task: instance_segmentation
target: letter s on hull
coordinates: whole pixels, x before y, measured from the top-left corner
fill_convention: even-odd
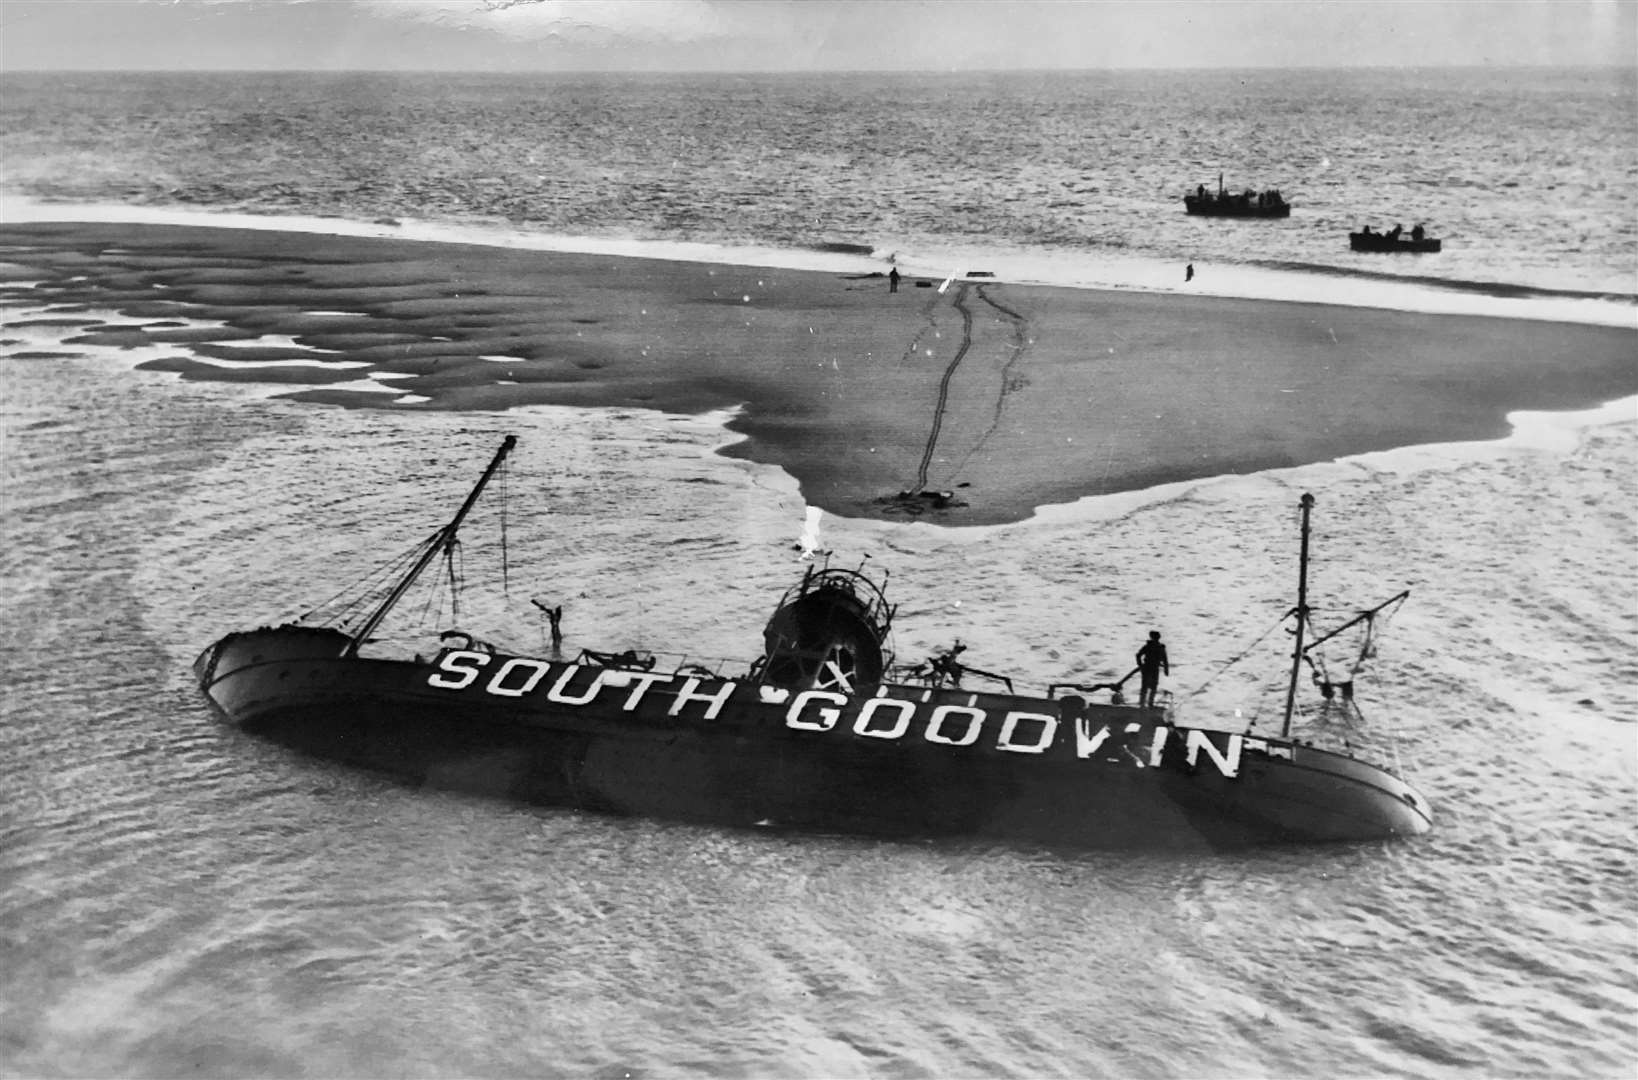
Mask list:
[[[461,690],[471,685],[491,659],[490,654],[469,650],[453,650],[443,655],[438,664],[439,672],[432,674],[427,681],[428,685],[444,689]],[[458,678],[451,679],[446,676],[453,675]]]

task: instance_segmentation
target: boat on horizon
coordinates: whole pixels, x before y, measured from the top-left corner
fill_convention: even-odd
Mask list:
[[[1211,192],[1202,184],[1193,192],[1184,196],[1186,213],[1198,216],[1249,218],[1289,218],[1291,207],[1277,188],[1260,191],[1249,189],[1240,193],[1230,193],[1223,186],[1223,176],[1220,172],[1217,192]]]
[[[193,666],[202,694],[233,725],[306,753],[390,774],[414,783],[578,810],[725,826],[894,838],[1018,841],[1063,848],[1226,848],[1270,843],[1373,840],[1422,834],[1432,826],[1428,800],[1387,768],[1290,735],[1299,676],[1323,637],[1305,645],[1310,496],[1305,495],[1294,649],[1283,726],[1278,735],[1217,730],[1178,724],[1165,704],[1125,701],[1123,680],[1093,685],[1056,683],[1040,694],[1018,691],[1010,677],[964,665],[960,645],[912,668],[895,666],[889,638],[895,611],[879,581],[859,570],[810,564],[780,600],[764,629],[761,656],[750,662],[660,664],[654,655],[628,649],[561,657],[554,609],[552,657],[530,656],[479,641],[451,626],[427,654],[378,657],[373,634],[422,573],[443,557],[453,578],[458,529],[516,442],[508,436],[453,518],[421,543],[407,572],[378,589],[374,606],[324,623],[296,622],[227,634],[204,649]],[[1352,683],[1326,682],[1322,694],[1352,701]],[[1407,593],[1345,623],[1367,625]]]

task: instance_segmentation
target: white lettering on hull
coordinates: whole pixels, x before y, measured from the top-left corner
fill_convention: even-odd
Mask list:
[[[677,694],[668,712],[668,716],[678,716],[686,703],[693,702],[709,703],[709,707],[703,715],[704,720],[714,720],[731,696],[737,684],[725,681],[715,694],[701,694],[697,692],[701,680],[695,677],[689,679]]]
[[[603,684],[604,669],[583,668],[579,665],[571,665],[566,667],[555,683],[547,692],[547,700],[557,703],[568,705],[585,705],[595,699]],[[579,670],[593,670],[593,676],[588,687],[577,696],[567,694],[567,688]]]
[[[977,741],[986,715],[983,711],[971,706],[944,705],[935,708],[923,735],[927,741],[952,746],[967,746]],[[965,725],[959,737],[952,737],[944,732],[945,721],[953,717],[964,717]]]
[[[551,668],[547,663],[521,658],[514,658],[506,661],[490,680],[485,689],[490,693],[501,696],[522,697],[531,692]],[[525,668],[531,672],[522,684],[515,687],[508,687],[504,684],[513,671]]]
[[[454,650],[445,654],[438,663],[439,672],[429,677],[428,684],[442,689],[461,690],[473,683],[491,658],[490,654],[475,651]],[[445,675],[455,675],[457,679],[449,679]]]
[[[1233,778],[1238,776],[1241,750],[1243,739],[1239,734],[1228,734],[1224,750],[1220,752],[1205,731],[1189,730],[1186,734],[1186,761],[1192,767],[1197,766],[1200,751],[1204,750],[1217,770],[1225,777]]]
[[[449,650],[439,658],[426,684],[439,689],[463,692],[478,685],[488,669],[498,661],[481,692],[505,699],[523,699],[544,689],[544,699],[559,706],[582,707],[594,703],[606,689],[616,691],[622,712],[634,713],[656,697],[671,696],[650,707],[676,718],[692,705],[705,722],[718,719],[740,685],[728,680],[550,662],[520,657],[502,658],[476,650]],[[1170,746],[1191,770],[1209,765],[1217,774],[1229,779],[1239,777],[1243,749],[1290,759],[1291,749],[1234,733],[1214,732],[1132,722],[1094,726],[1092,716],[1076,716],[1071,726],[1074,758],[1141,768],[1160,767]],[[958,748],[979,745],[991,717],[972,694],[965,704],[932,704],[931,691],[912,699],[890,697],[883,687],[874,698],[865,699],[847,727],[850,735],[892,742],[909,737],[922,717],[921,736],[928,743]],[[755,701],[763,705],[787,704],[783,724],[794,731],[832,733],[856,698],[829,688],[771,695],[760,686]],[[993,749],[1017,754],[1044,755],[1057,744],[1063,721],[1052,713],[1012,710],[1002,714]]]
[[[869,700],[861,711],[853,727],[855,734],[877,738],[895,740],[900,738],[908,732],[916,706],[914,702],[881,697]],[[885,707],[896,709],[897,715],[888,728],[872,728],[871,723],[877,713]]]
[[[1005,717],[997,742],[998,749],[1022,753],[1037,754],[1044,753],[1055,741],[1058,725],[1058,718],[1046,714],[1012,711]],[[1019,737],[1019,727],[1026,723],[1039,724],[1034,742],[1022,742]]]
[[[840,718],[840,708],[848,701],[844,695],[828,691],[810,690],[801,693],[795,698],[786,714],[786,725],[796,729],[822,732],[831,730]],[[830,702],[833,707],[816,709],[818,719],[807,719],[802,716],[805,706],[812,701]]]

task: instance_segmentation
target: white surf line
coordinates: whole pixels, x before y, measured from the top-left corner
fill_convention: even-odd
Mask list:
[[[386,386],[373,379],[362,379],[345,382],[298,386],[282,386],[281,393],[293,393],[307,391],[342,391],[362,393],[383,393],[402,397],[409,396],[404,388]]]
[[[318,370],[364,368],[373,366],[367,361],[290,359],[272,360],[236,359],[214,357],[194,356],[187,358],[198,363],[224,370],[242,370],[250,368],[282,368],[303,367]]]
[[[309,352],[336,355],[340,350],[326,349],[301,344],[289,335],[264,334],[254,339],[238,339],[217,343],[226,348],[241,348],[252,347],[265,348],[269,347],[299,349]]]
[[[950,265],[986,265],[986,270],[961,272],[950,279],[1087,289],[1204,295],[1238,299],[1296,302],[1438,314],[1469,315],[1638,328],[1638,306],[1626,302],[1555,296],[1500,297],[1428,284],[1196,262],[1197,275],[1185,288],[1179,286],[1176,264],[1153,257],[1120,256],[1101,252],[1076,254],[929,250],[915,254],[913,263],[901,251],[891,255],[903,275],[943,279]],[[459,225],[409,220],[393,225],[294,215],[278,216],[91,203],[73,204],[42,203],[17,195],[0,195],[0,223],[87,223],[187,225],[449,243],[527,250],[846,274],[882,274],[890,255],[867,255],[679,241],[620,239],[517,232],[512,225]]]

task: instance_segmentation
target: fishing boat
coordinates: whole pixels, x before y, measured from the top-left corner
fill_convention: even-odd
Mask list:
[[[1366,226],[1359,232],[1350,232],[1349,237],[1351,250],[1358,252],[1387,253],[1436,253],[1442,251],[1442,240],[1425,235],[1421,226],[1417,226],[1410,235],[1402,235],[1397,227],[1386,232],[1378,233]]]
[[[1017,689],[1009,676],[966,666],[959,645],[912,668],[896,666],[889,642],[894,610],[885,597],[885,577],[812,563],[781,598],[763,631],[761,656],[746,664],[659,663],[654,655],[628,649],[533,657],[450,630],[422,656],[377,656],[376,629],[431,564],[452,557],[463,521],[515,444],[509,435],[451,520],[423,541],[408,568],[371,607],[331,625],[306,620],[227,634],[200,653],[194,668],[203,695],[234,725],[314,755],[397,775],[414,783],[472,791],[543,805],[688,822],[905,839],[974,838],[1069,848],[1218,848],[1282,842],[1354,841],[1418,835],[1430,828],[1430,805],[1410,784],[1383,767],[1291,736],[1299,673],[1313,667],[1306,595],[1309,497],[1305,496],[1293,659],[1283,727],[1278,734],[1212,730],[1175,723],[1165,703],[1128,703],[1123,680],[1094,685],[1056,684],[1037,694]]]
[[[1186,211],[1189,215],[1246,218],[1288,218],[1292,207],[1284,199],[1278,189],[1233,193],[1225,191],[1221,173],[1217,192],[1210,191],[1203,185],[1198,185],[1194,193],[1184,195]]]

